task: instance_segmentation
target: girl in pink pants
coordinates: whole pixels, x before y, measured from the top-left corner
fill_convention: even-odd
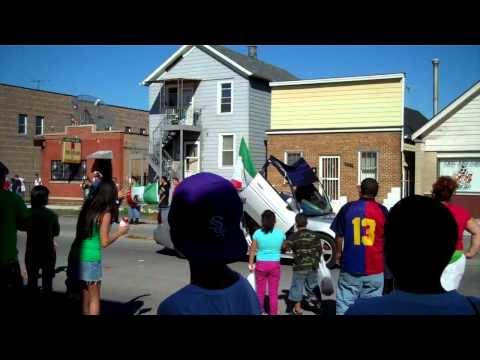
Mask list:
[[[249,257],[249,269],[252,273],[255,269],[256,288],[261,310],[264,311],[264,300],[265,292],[268,283],[268,287],[270,315],[278,315],[278,290],[280,278],[280,261],[282,244],[285,240],[285,235],[281,230],[274,228],[276,220],[273,212],[267,209],[262,215],[262,228],[258,229],[254,234]],[[255,254],[257,262],[255,267],[254,263]]]

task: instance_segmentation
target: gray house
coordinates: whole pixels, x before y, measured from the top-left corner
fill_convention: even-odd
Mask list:
[[[284,70],[258,60],[256,46],[248,46],[248,54],[244,55],[222,46],[214,45],[183,45],[143,81],[143,85],[149,86],[149,105],[150,161],[151,167],[157,175],[177,176],[182,179],[200,171],[208,171],[230,178],[237,159],[240,142],[243,136],[248,145],[254,162],[258,169],[264,164],[266,153],[265,143],[266,137],[265,132],[270,126],[271,96],[269,82],[293,80],[298,79]]]

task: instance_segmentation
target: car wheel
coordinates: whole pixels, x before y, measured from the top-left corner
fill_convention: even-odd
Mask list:
[[[319,235],[321,239],[324,259],[328,268],[332,270],[335,266],[335,261],[336,249],[335,240],[329,236],[325,234],[320,233]]]

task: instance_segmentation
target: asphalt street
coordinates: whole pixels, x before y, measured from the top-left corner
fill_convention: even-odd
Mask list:
[[[156,314],[158,306],[165,298],[189,283],[189,270],[187,261],[179,258],[154,242],[152,233],[156,225],[150,224],[131,225],[129,234],[103,250],[102,311],[123,314]],[[65,271],[68,253],[75,234],[76,217],[60,217],[61,231],[60,236],[55,240],[58,244],[57,253],[57,274],[54,280],[54,291],[58,293],[65,293]],[[480,255],[473,259],[467,261],[467,270],[461,285],[460,292],[466,295],[480,296],[480,288],[478,280],[480,276]],[[288,291],[292,275],[291,265],[282,265],[282,273],[279,294],[279,314],[285,314],[287,305],[283,298]],[[25,233],[18,232],[18,239],[19,258],[22,265],[22,270],[26,270],[23,263],[26,239]],[[231,263],[232,268],[244,276],[248,275],[247,262]],[[334,308],[334,295],[324,299],[328,313]],[[332,270],[335,282],[338,276],[338,270]],[[304,311],[306,315],[315,313],[309,311]]]

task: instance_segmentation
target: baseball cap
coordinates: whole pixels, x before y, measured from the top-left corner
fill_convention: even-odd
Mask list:
[[[206,264],[226,264],[241,260],[246,256],[248,246],[243,232],[240,227],[243,210],[242,203],[237,192],[231,183],[222,177],[208,172],[202,172],[189,177],[181,182],[176,188],[170,209],[168,219],[172,241],[176,249],[182,253],[187,259]]]

